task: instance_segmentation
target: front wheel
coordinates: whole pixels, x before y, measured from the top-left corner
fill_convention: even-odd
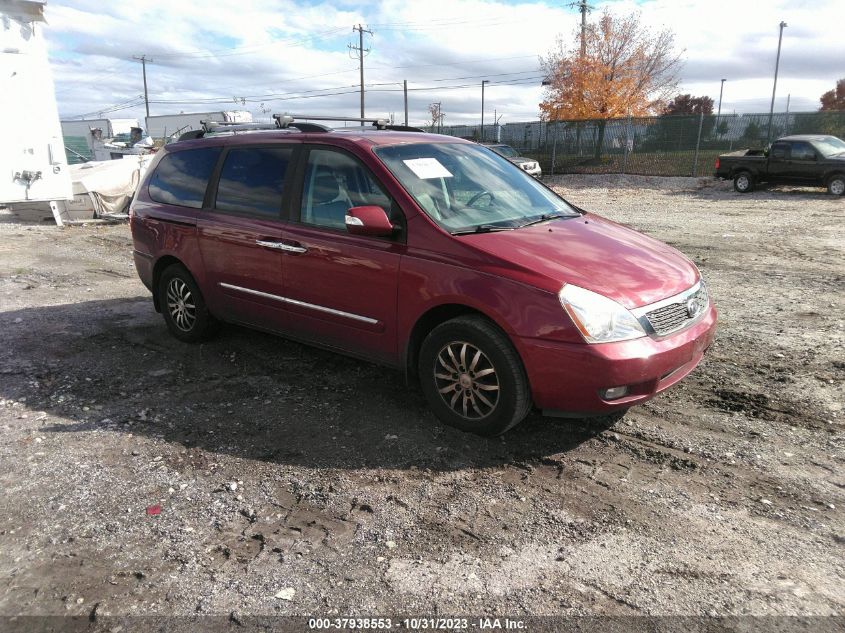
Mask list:
[[[740,193],[747,193],[753,190],[754,184],[751,174],[747,172],[739,172],[734,179],[734,189]]]
[[[529,385],[521,359],[506,335],[493,324],[480,316],[465,316],[453,319],[438,326],[428,335],[421,347],[418,368],[423,391],[435,415],[445,424],[483,436],[494,436],[503,433],[523,420],[530,410],[531,404]]]
[[[835,174],[829,178],[827,185],[827,189],[830,194],[838,196],[845,195],[845,175],[841,174]]]

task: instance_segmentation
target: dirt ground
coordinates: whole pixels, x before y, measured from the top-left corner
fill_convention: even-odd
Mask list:
[[[698,263],[721,314],[717,341],[700,367],[682,383],[616,421],[546,419],[536,414],[500,439],[482,439],[445,428],[428,411],[422,396],[393,371],[233,326],[211,342],[193,347],[173,340],[135,274],[127,225],[65,228],[0,219],[0,615],[222,615],[236,620],[248,614],[369,615],[831,615],[845,612],[845,410],[845,202],[815,190],[778,188],[741,196],[724,183],[684,178],[563,176],[553,182],[571,201],[668,242]]]

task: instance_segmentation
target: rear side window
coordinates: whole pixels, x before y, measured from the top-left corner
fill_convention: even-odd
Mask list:
[[[791,148],[791,160],[815,160],[816,156],[815,151],[809,143],[803,142],[793,142]]]
[[[193,208],[202,208],[208,181],[222,149],[218,147],[209,147],[176,152],[166,155],[159,163],[149,183],[149,197],[156,202]]]
[[[215,206],[218,211],[238,212],[270,217],[278,217],[281,212],[284,180],[292,154],[292,148],[245,148],[230,150],[226,156],[220,175]]]

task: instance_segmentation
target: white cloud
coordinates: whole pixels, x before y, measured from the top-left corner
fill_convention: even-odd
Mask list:
[[[503,121],[536,120],[541,93],[537,58],[549,51],[559,34],[571,38],[580,20],[576,11],[560,3],[523,3],[471,0],[432,0],[426,3],[385,0],[371,4],[253,0],[218,2],[150,0],[141,3],[124,0],[69,0],[47,4],[48,37],[61,114],[66,116],[98,110],[136,98],[143,92],[140,65],[131,61],[132,55],[148,54],[155,62],[147,66],[152,114],[234,108],[233,96],[249,98],[245,107],[257,114],[260,103],[275,112],[358,113],[357,64],[346,47],[357,40],[350,27],[361,21],[375,32],[364,44],[372,49],[365,61],[368,115],[394,112],[401,120],[402,104],[401,80],[409,80],[411,122],[422,123],[429,102],[442,101],[447,123],[477,121],[480,116],[480,81],[487,76],[486,110],[504,115]],[[784,109],[787,94],[791,94],[791,111],[817,108],[818,97],[844,73],[845,42],[839,34],[844,13],[840,1],[743,3],[725,0],[692,1],[686,0],[597,1],[594,15],[606,7],[615,12],[641,11],[643,21],[655,29],[671,27],[686,61],[680,90],[717,99],[721,77],[727,77],[722,111],[767,111],[780,20],[786,20],[776,109]],[[320,90],[337,95],[305,99],[284,99],[282,95],[316,95]],[[143,105],[119,112],[121,116],[143,116]],[[495,83],[520,80],[522,84]]]

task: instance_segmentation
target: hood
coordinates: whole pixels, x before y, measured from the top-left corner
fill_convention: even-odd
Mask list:
[[[533,159],[522,157],[516,157],[514,158],[509,158],[510,161],[518,165],[524,164],[527,163],[532,163],[537,162]]]
[[[588,214],[582,217],[555,220],[515,230],[467,235],[457,238],[527,273],[547,278],[550,283],[543,286],[556,292],[565,283],[571,283],[604,295],[631,309],[661,300],[686,290],[695,284],[699,277],[695,265],[677,250],[657,240],[598,216]]]

